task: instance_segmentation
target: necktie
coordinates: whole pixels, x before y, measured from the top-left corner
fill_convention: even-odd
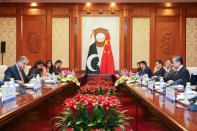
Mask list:
[[[19,70],[19,72],[21,79],[23,85],[24,83],[24,81],[23,76],[21,70]]]

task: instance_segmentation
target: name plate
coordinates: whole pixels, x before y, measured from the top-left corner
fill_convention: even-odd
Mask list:
[[[2,108],[2,112],[3,114],[8,112],[18,107],[17,103],[16,105],[16,100],[12,100],[14,101],[11,101],[7,103],[4,104]]]
[[[7,84],[6,84],[2,86],[2,97],[1,101],[2,103],[6,103],[12,100],[15,100],[16,98],[16,90],[15,85]]]
[[[40,89],[41,89],[42,85],[41,87],[41,82],[36,80],[34,81],[32,81],[32,82],[34,86],[34,91],[36,91]]]
[[[169,111],[174,114],[175,112],[175,103],[169,102],[171,101],[166,100],[165,103],[165,108]]]
[[[36,93],[32,94],[33,96],[33,98],[38,98],[36,97],[42,96],[42,89],[38,90],[37,89]]]
[[[154,89],[154,82],[152,81],[148,81],[148,89],[149,89],[153,91]]]
[[[172,88],[166,88],[166,94],[165,98],[166,98],[172,102],[175,102],[176,100],[175,94],[175,90]]]

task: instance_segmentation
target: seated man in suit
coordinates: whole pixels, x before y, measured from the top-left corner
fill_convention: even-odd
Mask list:
[[[172,61],[173,60],[170,59],[166,60],[165,67],[166,67],[166,71],[164,75],[164,81],[166,82],[173,79],[174,74],[174,70],[172,68]]]
[[[59,75],[61,73],[60,69],[62,62],[61,60],[57,60],[55,63],[54,67],[54,71],[55,75]]]
[[[156,61],[156,65],[157,71],[152,75],[156,76],[160,76],[163,77],[165,72],[165,69],[163,68],[163,64],[162,60],[158,60]]]
[[[139,75],[149,74],[148,75],[148,77],[151,78],[153,74],[152,73],[152,72],[148,66],[147,67],[146,61],[141,61],[140,64],[141,69],[139,73]]]
[[[172,63],[173,61],[173,66],[176,70],[176,71],[173,77],[173,80],[168,81],[168,83],[170,83],[177,80],[181,79],[183,81],[180,83],[178,83],[185,86],[188,81],[189,83],[190,77],[190,75],[188,71],[183,65],[183,60],[181,56],[173,56]]]
[[[25,56],[21,56],[17,61],[17,63],[13,66],[9,67],[5,72],[4,81],[8,81],[11,79],[9,78],[14,78],[14,80],[17,80],[21,82],[21,83],[25,83],[29,82],[29,80],[24,71],[25,68],[29,61],[27,57]]]

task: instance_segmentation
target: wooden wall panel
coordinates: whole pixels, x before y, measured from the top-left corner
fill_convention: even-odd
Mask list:
[[[28,64],[32,65],[39,59],[45,61],[46,61],[47,50],[46,45],[46,16],[23,16],[22,33],[22,45],[20,46],[24,47],[22,49],[22,55],[23,55],[27,56],[30,60],[30,63]]]
[[[167,59],[172,58],[172,56],[177,55],[183,55],[182,52],[183,49],[182,48],[180,40],[180,18],[179,16],[169,17],[162,16],[158,16],[157,18],[156,16],[156,48],[153,50],[156,50],[156,59],[161,59],[165,61]]]
[[[46,15],[46,8],[23,8],[22,13],[22,15],[37,15],[35,16],[40,15]]]
[[[197,7],[187,7],[186,12],[186,17],[191,17],[189,18],[196,17],[197,17]]]
[[[0,7],[0,14],[1,18],[3,16],[16,16],[16,7]]]
[[[51,21],[53,17],[69,17],[70,19],[70,68],[77,68],[80,70],[81,66],[81,16],[87,15],[94,16],[120,16],[120,28],[121,26],[120,35],[120,69],[125,68],[125,64],[127,65],[127,69],[131,69],[132,61],[132,54],[131,50],[132,46],[132,21],[131,23],[132,17],[150,17],[151,24],[150,35],[150,66],[152,70],[156,59],[161,58],[165,60],[173,55],[178,54],[183,56],[185,62],[186,51],[185,50],[186,47],[185,42],[185,24],[186,18],[197,18],[197,4],[193,3],[188,3],[172,4],[172,7],[168,8],[163,4],[116,4],[115,14],[111,13],[111,8],[109,3],[101,4],[92,3],[91,12],[87,14],[86,5],[85,3],[79,4],[39,4],[38,7],[31,8],[28,4],[23,3],[15,4],[4,4],[0,4],[0,17],[17,17],[17,53],[16,57],[26,54],[30,56],[31,64],[36,60],[37,54],[39,54],[39,58],[43,59],[43,60],[52,58],[52,26]],[[27,41],[26,38],[28,33],[35,30],[42,34],[43,32],[42,41],[46,49],[45,50],[41,48],[39,53],[33,53],[29,53],[26,46]],[[171,32],[174,36],[176,40],[176,47],[171,54],[160,53],[161,49],[161,41],[162,33],[166,32]],[[78,27],[76,31],[77,35],[76,46],[74,44],[75,39],[74,34],[75,34],[74,27],[74,18],[77,18],[77,25]],[[127,19],[127,33],[125,33],[124,27],[125,21]],[[75,67],[74,62],[75,60],[77,63]],[[128,34],[125,38],[124,34]],[[77,57],[73,56],[77,53]],[[34,58],[32,54],[36,54]],[[127,39],[127,42],[123,41]],[[127,55],[125,58],[125,53]],[[127,50],[124,48],[127,47]]]
[[[157,8],[156,11],[156,16],[179,16],[180,14],[180,8]]]

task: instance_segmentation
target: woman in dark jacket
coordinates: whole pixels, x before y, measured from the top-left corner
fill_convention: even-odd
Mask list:
[[[29,70],[28,77],[29,79],[33,79],[32,78],[37,76],[38,73],[41,78],[42,76],[42,74],[44,65],[43,61],[39,60],[38,60],[33,67]]]

